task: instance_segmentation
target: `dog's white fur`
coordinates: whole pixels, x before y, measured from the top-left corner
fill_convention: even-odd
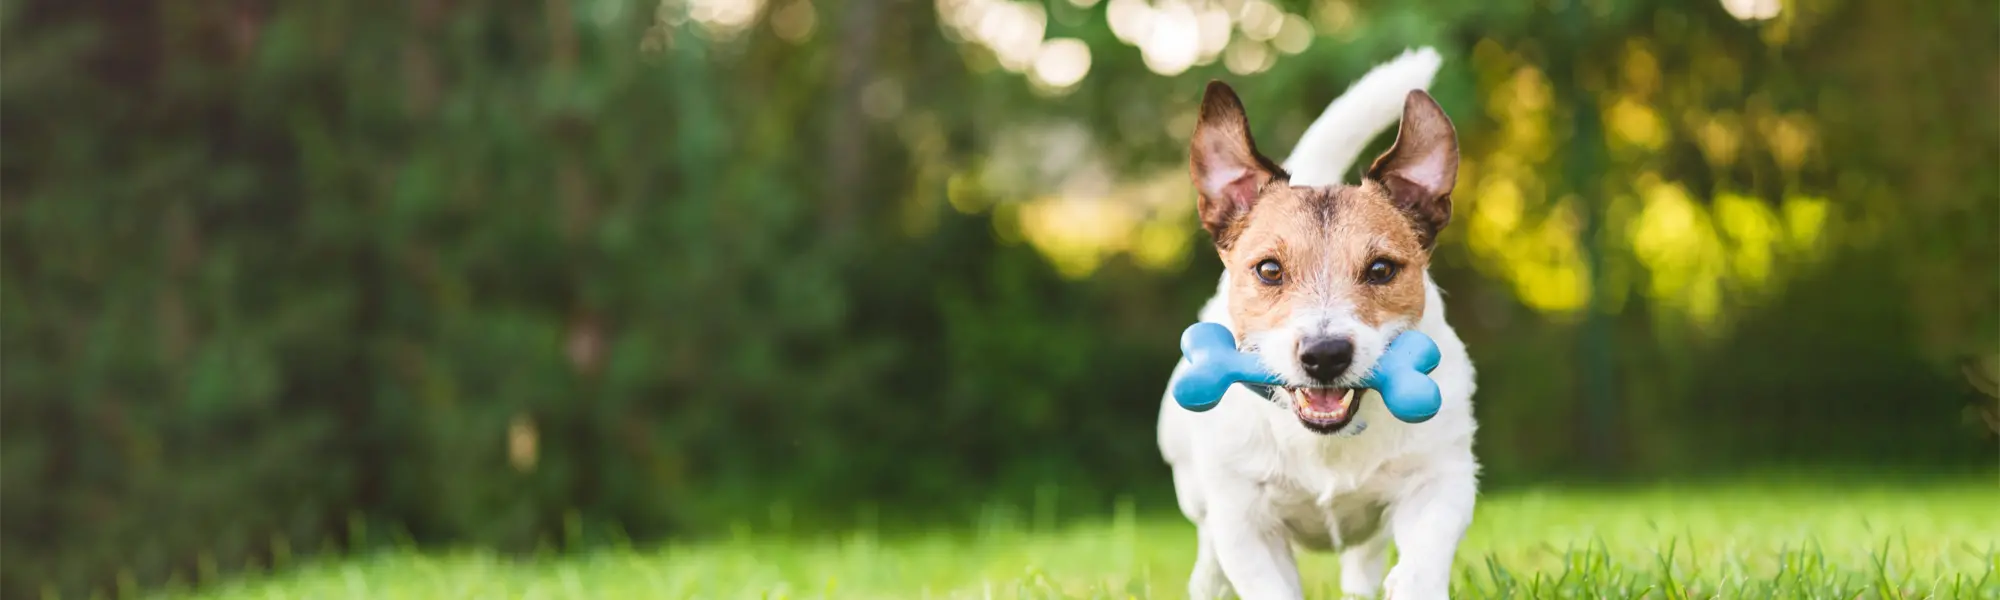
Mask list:
[[[1301,598],[1302,588],[1290,546],[1340,550],[1342,592],[1348,596],[1371,597],[1384,588],[1394,600],[1446,598],[1456,548],[1472,517],[1479,468],[1471,448],[1475,429],[1470,400],[1475,388],[1474,371],[1462,342],[1445,319],[1441,293],[1426,272],[1424,314],[1414,327],[1437,342],[1443,361],[1431,375],[1443,392],[1443,407],[1432,420],[1412,425],[1393,418],[1373,391],[1359,399],[1358,415],[1343,431],[1327,436],[1305,429],[1293,413],[1240,386],[1233,386],[1216,409],[1203,413],[1188,412],[1165,396],[1159,424],[1159,447],[1172,470],[1181,511],[1198,527],[1197,560],[1188,586],[1191,598],[1213,598],[1232,591],[1245,600]],[[1429,86],[1442,60],[1427,47],[1377,67],[1353,85],[1314,122],[1285,164],[1294,185],[1336,184],[1369,140],[1399,118],[1407,92]],[[1292,381],[1302,380],[1293,358],[1270,349],[1290,349],[1297,335],[1318,332],[1352,335],[1356,346],[1352,373],[1367,372],[1392,336],[1412,323],[1387,323],[1379,330],[1364,325],[1339,306],[1309,307],[1310,319],[1295,315],[1287,325],[1254,338],[1264,362]],[[1217,293],[1200,311],[1199,319],[1231,327],[1225,272]],[[1383,576],[1391,539],[1399,550],[1399,562]]]

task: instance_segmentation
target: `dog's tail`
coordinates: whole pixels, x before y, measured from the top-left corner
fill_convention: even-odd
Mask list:
[[[1393,60],[1377,66],[1353,84],[1322,113],[1307,129],[1283,166],[1291,175],[1291,184],[1307,186],[1339,184],[1367,143],[1399,118],[1409,90],[1428,89],[1443,60],[1434,49],[1426,47],[1406,52]]]

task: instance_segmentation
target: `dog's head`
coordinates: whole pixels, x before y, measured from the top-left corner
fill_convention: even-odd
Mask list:
[[[1241,102],[1227,85],[1214,81],[1207,89],[1191,144],[1191,171],[1200,195],[1198,212],[1229,274],[1228,304],[1240,344],[1286,381],[1296,415],[1307,428],[1324,434],[1338,431],[1354,418],[1358,384],[1396,335],[1417,324],[1426,308],[1425,273],[1436,238],[1449,221],[1458,157],[1454,127],[1433,98],[1418,89],[1408,94],[1395,144],[1371,166],[1360,185],[1292,186],[1285,171],[1256,151]]]

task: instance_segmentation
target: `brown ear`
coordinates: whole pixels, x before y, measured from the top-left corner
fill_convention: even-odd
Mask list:
[[[1207,87],[1191,143],[1191,172],[1195,186],[1200,192],[1198,211],[1204,227],[1210,233],[1218,247],[1227,248],[1233,240],[1242,220],[1255,204],[1263,187],[1272,181],[1287,178],[1282,169],[1256,151],[1242,103],[1230,87],[1219,81],[1211,81]]]
[[[1407,97],[1396,141],[1370,168],[1368,177],[1387,188],[1396,206],[1409,216],[1416,227],[1422,244],[1427,248],[1434,245],[1437,235],[1450,221],[1452,205],[1450,195],[1455,185],[1459,157],[1454,127],[1439,105],[1423,90],[1412,90]]]

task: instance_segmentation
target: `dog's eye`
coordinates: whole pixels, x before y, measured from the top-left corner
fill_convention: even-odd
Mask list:
[[[1399,266],[1395,263],[1386,259],[1376,259],[1370,263],[1364,274],[1364,282],[1373,285],[1382,285],[1392,281],[1399,271]]]
[[[1259,263],[1255,266],[1254,270],[1259,280],[1266,285],[1276,285],[1282,282],[1283,278],[1283,270],[1281,265],[1275,260],[1268,259]]]

